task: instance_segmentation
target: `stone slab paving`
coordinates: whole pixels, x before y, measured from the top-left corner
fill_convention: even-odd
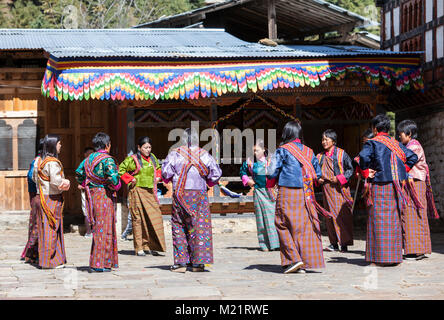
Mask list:
[[[132,241],[118,241],[120,268],[109,273],[91,274],[87,272],[91,240],[76,233],[65,233],[65,241],[68,263],[65,269],[41,270],[18,259],[26,241],[27,230],[23,228],[15,230],[4,230],[0,236],[0,299],[180,299],[212,299],[222,300],[231,299],[364,299],[381,299],[385,300],[410,299],[444,299],[444,233],[432,233],[433,253],[426,259],[419,261],[406,261],[395,267],[370,267],[364,259],[365,242],[363,234],[357,233],[355,243],[348,253],[324,252],[326,268],[321,271],[284,275],[280,266],[280,252],[263,252],[259,251],[255,232],[246,232],[214,233],[215,264],[209,267],[207,272],[178,274],[170,272],[168,268],[172,263],[172,250],[171,237],[167,236],[167,251],[164,256],[153,256],[139,257],[134,255]],[[328,238],[323,235],[323,245],[328,245]]]

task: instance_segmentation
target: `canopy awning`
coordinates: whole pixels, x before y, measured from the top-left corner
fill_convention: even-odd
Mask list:
[[[228,59],[177,59],[169,61],[134,57],[127,58],[111,57],[91,57],[87,58],[75,57],[58,57],[50,56],[42,84],[43,95],[59,101],[64,100],[79,100],[86,99],[114,100],[191,99],[217,97],[227,93],[242,93],[272,90],[279,88],[315,87],[328,78],[343,79],[351,73],[364,77],[370,86],[393,86],[400,91],[423,88],[419,54],[385,55],[368,55],[335,56],[331,57],[260,59],[256,58]]]

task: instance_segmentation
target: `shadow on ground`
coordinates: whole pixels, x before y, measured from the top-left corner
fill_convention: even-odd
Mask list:
[[[225,247],[225,249],[241,249],[253,251],[261,251],[259,247],[239,247],[234,246],[230,247]]]
[[[283,269],[280,265],[272,264],[253,264],[243,269],[246,270],[258,270],[263,272],[278,273],[283,273]]]
[[[125,255],[129,255],[136,256],[134,250],[121,250],[117,252],[119,253],[117,254]]]
[[[168,265],[159,265],[155,266],[147,266],[143,268],[152,269],[156,269],[165,270],[169,271],[170,270],[170,266]]]
[[[370,265],[370,262],[364,261],[366,260],[362,258],[350,259],[346,257],[330,257],[331,261],[327,261],[327,263],[340,263],[344,264],[345,263],[360,266],[365,266]]]

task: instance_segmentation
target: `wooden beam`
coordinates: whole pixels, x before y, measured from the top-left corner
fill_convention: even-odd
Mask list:
[[[272,40],[276,40],[277,38],[277,32],[276,13],[276,0],[268,0],[268,38]]]
[[[44,73],[46,69],[46,68],[0,68],[0,73]]]
[[[28,87],[40,89],[41,88],[42,80],[38,79],[40,80],[9,80],[11,81],[5,80],[0,80],[0,85],[3,87],[7,87],[18,88],[23,87],[30,88]]]
[[[190,125],[190,122],[186,121],[182,122],[167,122],[163,123],[151,122],[135,122],[135,127],[138,128],[147,128],[156,127],[165,128],[184,127],[184,128]],[[199,123],[201,127],[210,127],[212,123],[213,122],[201,121]]]

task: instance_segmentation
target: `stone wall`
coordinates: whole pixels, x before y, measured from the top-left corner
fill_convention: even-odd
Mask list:
[[[444,217],[444,140],[444,111],[435,113],[413,119],[417,123],[419,131],[418,135],[418,139],[421,143],[424,149],[427,161],[430,169],[432,186],[436,206],[441,217]]]

